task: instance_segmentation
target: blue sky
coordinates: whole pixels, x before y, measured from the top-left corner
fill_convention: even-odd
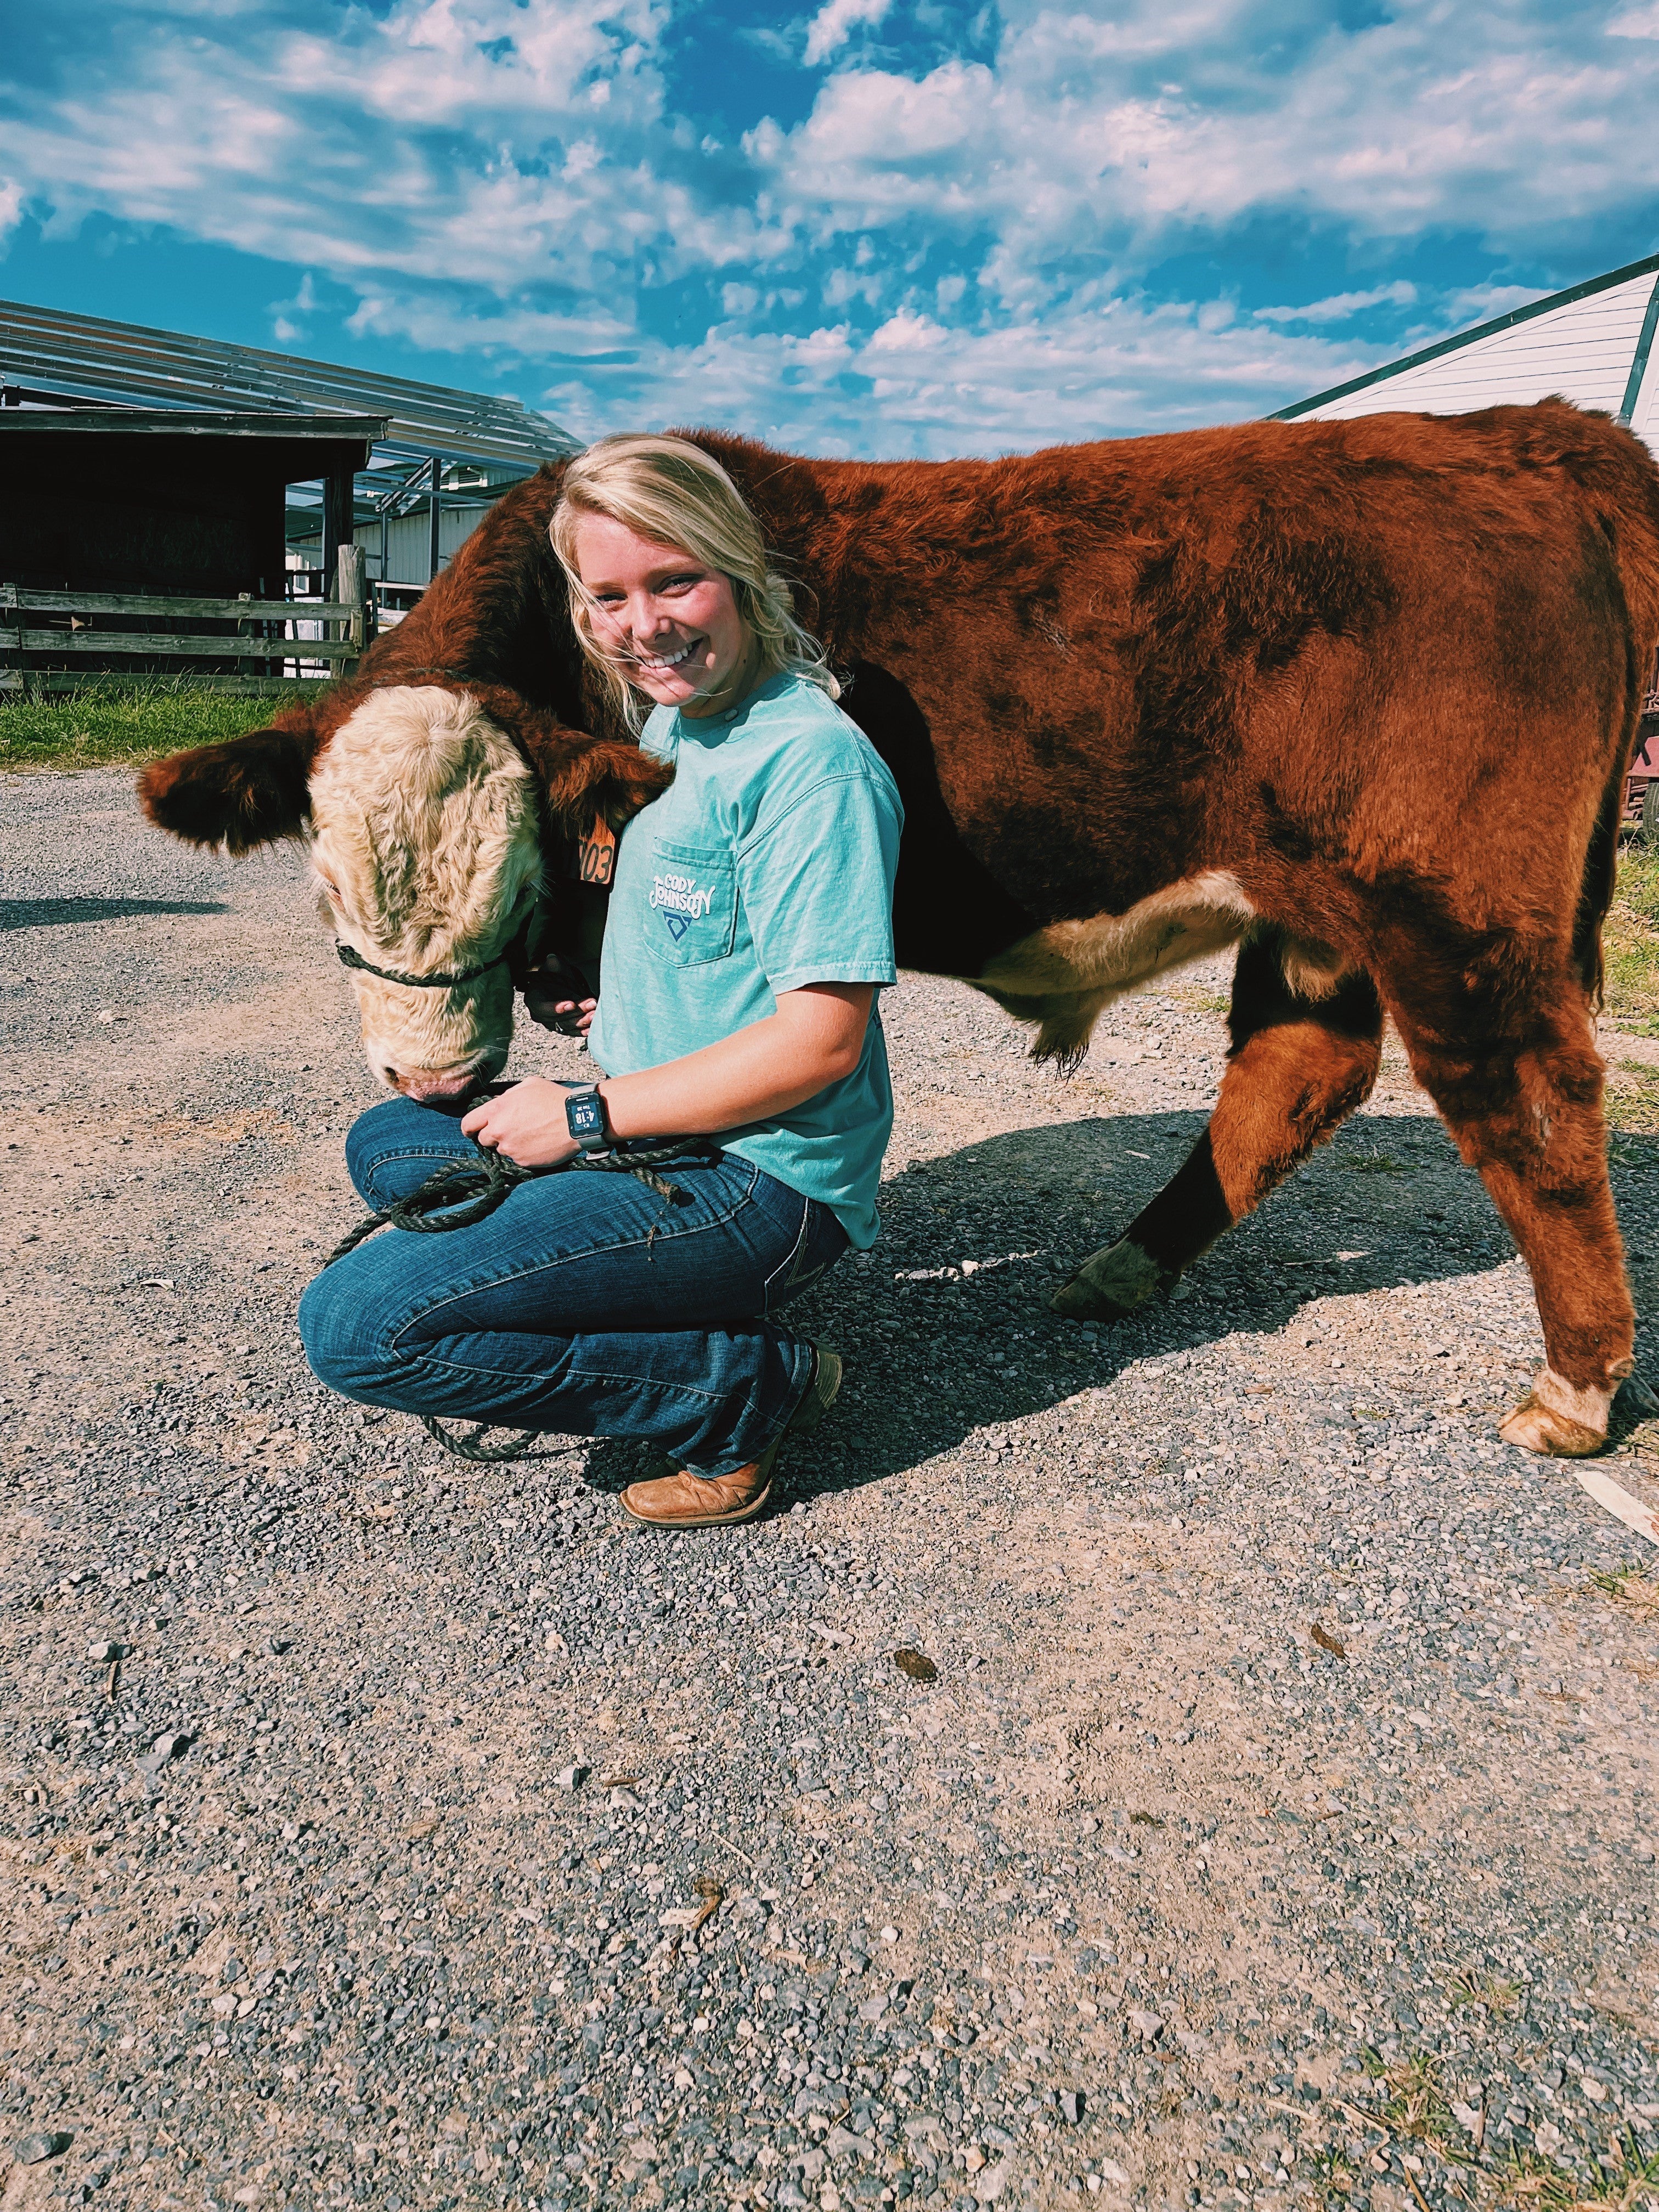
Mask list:
[[[828,0],[787,17],[752,0],[61,0],[30,9],[12,0],[0,94],[0,295],[511,394],[582,434],[666,422],[717,423],[805,450],[882,455],[986,453],[1259,415],[1524,300],[1659,249],[1659,1],[1170,0],[954,6],[939,0]]]

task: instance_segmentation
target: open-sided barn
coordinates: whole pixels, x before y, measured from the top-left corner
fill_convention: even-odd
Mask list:
[[[424,585],[504,489],[577,445],[559,425],[514,401],[143,326],[0,301],[0,414],[12,455],[53,426],[75,429],[78,451],[93,452],[92,418],[100,435],[143,436],[162,467],[155,506],[181,514],[198,501],[205,525],[222,500],[210,479],[272,482],[271,464],[288,470],[260,526],[262,563],[303,567],[333,574],[336,548],[354,538],[363,547],[370,580]],[[8,580],[44,524],[19,520],[10,495],[0,514],[0,580]],[[149,571],[133,588],[196,590],[166,568]],[[138,414],[174,417],[188,449],[167,437],[173,424],[139,422]],[[120,465],[151,481],[155,471],[133,459],[136,447],[120,454]],[[73,507],[85,495],[80,478],[58,500]],[[270,449],[255,467],[252,447],[264,439]],[[89,577],[70,574],[68,583],[89,586]],[[167,461],[179,463],[179,476],[167,477]],[[72,514],[57,526],[72,534]]]

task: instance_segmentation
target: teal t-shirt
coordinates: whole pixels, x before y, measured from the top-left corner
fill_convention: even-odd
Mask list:
[[[892,776],[860,731],[816,685],[780,675],[728,716],[689,719],[666,708],[651,714],[641,744],[677,766],[674,783],[629,823],[620,840],[603,948],[601,998],[590,1035],[591,1052],[607,1075],[629,1074],[696,1052],[775,1012],[776,994],[817,982],[895,983],[891,904],[903,811]],[[723,1134],[721,1146],[836,1213],[855,1249],[874,1243],[880,1169],[894,1115],[879,1006],[873,1005],[858,1069],[783,1116]]]

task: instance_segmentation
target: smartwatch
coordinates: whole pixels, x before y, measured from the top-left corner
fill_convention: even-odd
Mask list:
[[[585,1155],[607,1150],[611,1142],[604,1102],[596,1084],[571,1088],[567,1093],[566,1108],[568,1131]]]

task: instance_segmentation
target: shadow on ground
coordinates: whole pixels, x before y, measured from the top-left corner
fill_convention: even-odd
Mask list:
[[[230,908],[222,901],[167,901],[136,898],[64,897],[57,898],[0,900],[0,933],[53,925],[88,923],[143,916],[226,914]]]
[[[1113,1241],[1183,1161],[1207,1119],[1197,1112],[1101,1117],[1013,1131],[907,1169],[883,1188],[883,1236],[867,1261],[844,1260],[823,1287],[790,1310],[790,1326],[837,1346],[848,1361],[847,1397],[799,1462],[793,1487],[803,1497],[860,1486],[956,1449],[974,1431],[1027,1419],[1086,1388],[1106,1386],[1133,1361],[1206,1344],[1240,1333],[1276,1334],[1312,1300],[1483,1274],[1514,1254],[1482,1188],[1436,1122],[1421,1116],[1358,1118],[1190,1271],[1180,1296],[1092,1334],[1050,1310],[1049,1297],[1090,1253]],[[625,1447],[596,1446],[589,1480],[608,1490],[638,1476],[634,1456]]]

